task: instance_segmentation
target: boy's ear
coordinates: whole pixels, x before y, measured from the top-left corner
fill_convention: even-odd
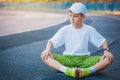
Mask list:
[[[87,18],[86,17],[86,15],[82,15],[83,19]]]

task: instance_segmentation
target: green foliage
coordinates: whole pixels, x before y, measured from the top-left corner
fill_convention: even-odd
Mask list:
[[[88,2],[93,3],[97,1],[98,2],[107,2],[108,3],[112,1],[116,2],[120,2],[120,0],[0,0],[0,2],[7,3],[12,3],[10,2],[14,3],[27,2],[32,2],[30,3],[35,2]]]
[[[59,62],[64,65],[69,67],[73,67],[86,68],[90,67],[97,63],[101,56],[75,56],[67,55],[53,54],[54,58]]]

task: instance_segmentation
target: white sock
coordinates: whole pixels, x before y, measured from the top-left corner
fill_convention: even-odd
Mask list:
[[[93,66],[91,67],[90,68],[90,72],[92,73],[96,72],[95,67]]]
[[[63,66],[62,66],[60,70],[61,72],[65,73],[65,71],[67,67]]]

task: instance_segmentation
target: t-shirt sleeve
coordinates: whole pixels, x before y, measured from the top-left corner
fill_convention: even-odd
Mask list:
[[[105,40],[105,38],[100,34],[95,30],[97,29],[92,28],[92,30],[90,32],[90,42],[96,46],[96,47],[100,47],[103,43]]]
[[[59,30],[58,31],[51,39],[48,40],[51,41],[53,43],[53,47],[56,48],[63,45],[65,41],[64,38],[64,29],[62,28]]]

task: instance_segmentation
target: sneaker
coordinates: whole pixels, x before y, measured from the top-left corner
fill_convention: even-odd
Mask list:
[[[78,73],[78,69],[76,68],[66,68],[65,75],[70,76],[74,78],[75,78],[79,75],[77,75]]]
[[[78,70],[79,74],[80,74],[79,77],[80,78],[85,77],[89,75],[90,75],[90,69],[88,68],[82,68]]]

